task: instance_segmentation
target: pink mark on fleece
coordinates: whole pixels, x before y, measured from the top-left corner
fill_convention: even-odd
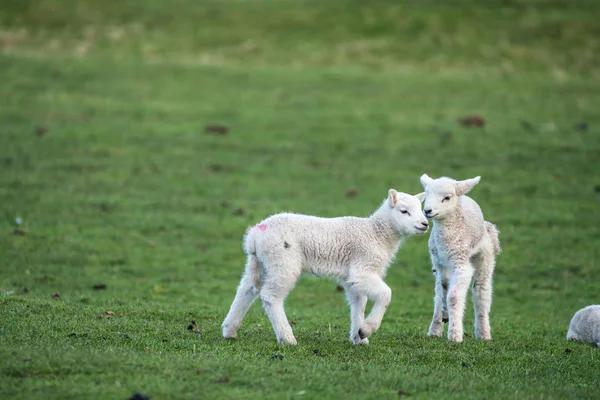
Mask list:
[[[266,231],[267,227],[267,225],[263,223],[256,225],[256,229],[257,228],[261,231]]]

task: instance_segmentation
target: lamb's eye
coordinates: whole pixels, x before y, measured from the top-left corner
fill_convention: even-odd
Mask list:
[[[452,196],[445,196],[443,199],[443,201],[449,201],[451,197]]]
[[[403,214],[406,214],[410,215],[408,211],[404,209],[402,209],[399,211]]]

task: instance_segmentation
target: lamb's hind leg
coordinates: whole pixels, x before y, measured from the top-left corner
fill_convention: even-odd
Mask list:
[[[492,297],[492,278],[495,265],[495,257],[491,254],[485,254],[478,257],[475,261],[476,265],[472,290],[473,301],[475,316],[474,324],[475,332],[475,338],[483,340],[492,340],[489,318],[489,314],[491,309]]]
[[[258,296],[259,290],[256,274],[257,262],[254,255],[249,255],[246,270],[237,289],[236,295],[228,313],[222,325],[222,333],[224,338],[236,338],[238,330],[243,320],[251,305]]]
[[[385,312],[391,301],[391,290],[379,276],[375,274],[353,276],[348,281],[348,286],[350,290],[360,295],[367,297],[375,302],[369,316],[359,326],[358,334],[360,339],[367,338],[380,327]]]
[[[449,280],[449,270],[438,264],[435,268],[435,274],[436,280],[435,285],[434,308],[433,317],[428,332],[428,336],[433,337],[441,337],[443,332],[443,323],[448,321],[447,299],[447,295]]]
[[[350,340],[355,344],[369,344],[368,338],[361,339],[358,333],[360,325],[363,323],[364,319],[365,308],[367,303],[367,297],[362,295],[357,294],[350,290],[346,288],[346,294],[351,310],[351,317]]]
[[[297,345],[297,342],[284,310],[284,301],[294,286],[300,274],[300,268],[296,274],[288,270],[288,274],[284,275],[278,272],[287,270],[284,268],[269,269],[270,274],[264,281],[260,294],[265,311],[272,325],[278,341],[281,344]]]

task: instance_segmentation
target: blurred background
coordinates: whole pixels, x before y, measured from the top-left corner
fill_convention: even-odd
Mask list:
[[[6,310],[5,352],[36,349],[47,358],[79,366],[82,348],[68,334],[90,332],[85,347],[99,352],[99,366],[109,351],[101,337],[116,338],[109,347],[142,359],[150,352],[202,351],[204,363],[226,364],[273,336],[261,307],[254,306],[247,318],[248,340],[224,351],[219,326],[232,300],[246,259],[240,246],[245,229],[273,213],[287,211],[330,217],[344,215],[369,216],[391,189],[418,194],[421,173],[464,179],[481,175],[482,181],[472,192],[488,219],[499,226],[504,252],[498,260],[492,321],[496,339],[508,345],[505,370],[492,368],[472,383],[498,394],[507,374],[538,393],[590,396],[592,377],[574,393],[550,367],[534,382],[518,380],[528,361],[519,342],[531,346],[561,346],[570,316],[579,308],[598,301],[600,161],[600,5],[592,0],[385,1],[333,0],[2,0],[0,4],[0,206],[3,218],[0,238],[2,307]],[[395,296],[378,339],[394,347],[399,341],[412,348],[425,336],[431,313],[433,286],[426,235],[408,240],[386,276]],[[304,278],[285,304],[299,342],[321,339],[342,347],[347,341],[347,307],[334,282]],[[430,368],[428,348],[421,348],[422,359],[402,360],[417,368]],[[147,370],[147,377],[170,387],[178,379]],[[193,315],[202,334],[200,341],[185,329]],[[326,367],[315,382],[330,383]],[[116,313],[116,318],[103,318],[107,309]],[[16,377],[25,367],[13,364]],[[487,385],[488,373],[499,386]],[[465,326],[472,324],[470,304]],[[374,368],[370,378],[384,377]],[[451,359],[451,349],[438,353]]]

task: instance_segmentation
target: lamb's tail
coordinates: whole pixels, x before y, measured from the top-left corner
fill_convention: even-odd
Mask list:
[[[486,221],[485,220],[485,225],[488,235],[490,238],[492,242],[494,252],[497,256],[499,254],[503,251],[502,250],[500,246],[499,235],[500,231],[497,229],[496,225],[490,222]]]
[[[246,231],[244,239],[244,249],[248,256],[246,266],[246,275],[251,278],[251,281],[255,289],[260,287],[260,272],[258,259],[256,255],[256,230],[251,227]]]

